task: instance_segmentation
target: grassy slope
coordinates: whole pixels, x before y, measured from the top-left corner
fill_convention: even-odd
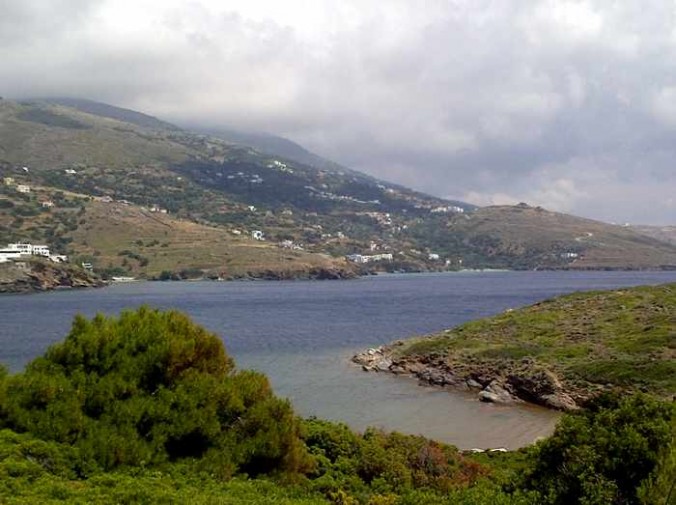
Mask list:
[[[636,232],[671,244],[676,246],[676,225],[658,226],[647,226],[637,225],[630,227]]]
[[[133,273],[143,272],[149,275],[156,275],[165,270],[176,271],[189,268],[212,270],[224,276],[244,276],[249,272],[254,274],[271,270],[293,277],[312,268],[328,268],[347,265],[343,259],[335,260],[322,255],[282,249],[271,243],[252,240],[249,236],[234,236],[226,229],[174,218],[168,215],[147,212],[137,206],[94,201],[87,204],[85,213],[80,219],[84,222],[70,235],[73,239],[71,245],[80,255],[92,255],[99,266],[120,266],[126,257],[126,267]],[[147,266],[143,268],[132,255],[121,255],[125,250],[149,260]]]
[[[653,287],[642,287],[567,295],[493,317],[466,324],[435,336],[407,341],[395,351],[401,356],[442,354],[453,367],[475,370],[497,370],[504,374],[530,368],[543,367],[554,372],[568,389],[581,395],[611,385],[628,390],[641,389],[666,397],[676,394],[676,283]]]
[[[568,252],[579,252],[579,258],[566,265],[571,268],[648,268],[663,265],[671,265],[676,267],[676,248],[669,244],[637,233],[630,228],[606,224],[601,222],[549,211],[536,207],[503,206],[481,208],[468,219],[458,219],[452,230],[467,234],[469,237],[488,236],[500,237],[500,244],[493,246],[493,254],[508,254],[522,255],[531,253],[536,256],[543,251]]]
[[[171,140],[171,132],[147,129],[112,119],[95,116],[60,106],[44,109],[2,100],[0,104],[0,158],[15,164],[47,168],[69,168],[75,164],[102,165],[111,168],[133,166],[145,163],[178,162],[185,160],[189,152],[187,148]]]

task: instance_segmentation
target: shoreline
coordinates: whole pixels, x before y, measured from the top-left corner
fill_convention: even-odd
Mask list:
[[[417,379],[422,385],[475,394],[478,401],[500,405],[528,404],[565,412],[580,410],[580,404],[591,395],[566,388],[552,371],[537,366],[533,360],[527,358],[511,366],[489,366],[458,362],[449,363],[442,355],[398,357],[395,349],[405,344],[401,339],[391,344],[368,349],[353,355],[350,360],[365,372],[385,373]]]

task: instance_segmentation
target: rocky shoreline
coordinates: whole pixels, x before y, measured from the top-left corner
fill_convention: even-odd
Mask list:
[[[525,358],[518,362],[486,364],[456,362],[446,356],[435,354],[424,356],[399,356],[396,349],[404,344],[401,340],[392,344],[366,350],[353,356],[351,361],[361,366],[365,372],[383,372],[417,378],[422,384],[471,392],[475,392],[479,401],[498,404],[530,403],[561,411],[571,411],[579,409],[579,404],[588,396],[580,391],[573,391],[565,387],[552,371],[539,367],[531,358]]]
[[[11,262],[0,264],[0,293],[29,293],[59,289],[103,287],[106,283],[83,270],[69,265],[56,264],[46,261],[32,259],[25,262],[15,263]]]

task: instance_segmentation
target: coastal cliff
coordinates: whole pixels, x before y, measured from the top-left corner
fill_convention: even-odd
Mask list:
[[[0,293],[25,293],[68,288],[87,288],[104,286],[104,282],[81,269],[68,264],[57,264],[38,259],[31,259],[24,262],[15,263],[11,262],[0,264]]]
[[[365,370],[412,376],[429,385],[476,391],[478,400],[495,403],[528,402],[563,411],[575,410],[588,399],[603,391],[646,392],[662,398],[671,398],[676,392],[676,283],[657,286],[573,294],[545,301],[517,310],[508,310],[497,316],[465,324],[439,334],[396,342],[359,353],[351,359]]]

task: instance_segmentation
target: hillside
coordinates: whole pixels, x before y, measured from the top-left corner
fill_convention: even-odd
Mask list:
[[[34,186],[29,195],[7,193],[0,216],[5,216],[11,233],[6,240],[22,238],[36,242],[48,242],[54,251],[68,253],[75,264],[90,263],[104,276],[129,276],[153,278],[197,278],[204,277],[224,279],[255,278],[283,279],[290,278],[343,278],[354,276],[354,268],[343,259],[282,247],[276,242],[254,240],[247,230],[230,229],[196,222],[126,202],[116,202],[44,186]],[[41,202],[49,202],[52,207],[42,207]]]
[[[632,225],[631,229],[636,232],[656,239],[676,246],[676,225],[664,226]]]
[[[676,392],[676,283],[658,286],[573,294],[544,301],[522,309],[508,311],[498,316],[468,323],[436,335],[397,342],[378,350],[359,354],[353,359],[367,369],[411,374],[428,383],[475,390],[483,401],[508,402],[523,400],[565,410],[573,409],[598,392],[613,389],[629,392],[640,390],[670,399]]]
[[[286,243],[295,250],[341,258],[350,254],[371,255],[384,254],[386,259],[359,266],[361,270],[418,271],[476,268],[675,268],[676,247],[624,228],[523,206],[478,209],[470,204],[440,199],[381,181],[309,155],[306,163],[297,161],[303,148],[276,137],[228,134],[230,141],[181,129],[151,116],[94,102],[66,98],[21,103],[0,99],[0,177],[12,180],[0,188],[0,242],[22,240],[46,241],[59,252],[73,254],[94,253],[98,248],[87,244],[98,240],[91,230],[107,230],[107,224],[96,225],[92,220],[103,219],[102,213],[90,212],[89,231],[80,229],[82,218],[75,219],[83,200],[100,198],[167,212],[170,217],[216,229],[233,240],[235,231],[263,231],[268,243]],[[40,208],[48,195],[81,195],[67,207]],[[106,260],[129,249],[127,242],[107,247]],[[198,261],[180,268],[216,268],[215,262]],[[21,184],[45,190],[19,195],[16,188]],[[145,230],[136,235],[135,240],[154,240]],[[134,267],[134,273],[154,275],[157,271]],[[274,153],[285,152],[289,158]]]
[[[639,234],[626,227],[606,224],[601,222],[548,211],[544,209],[521,204],[516,206],[499,206],[482,208],[465,219],[459,219],[450,226],[450,231],[465,236],[470,243],[481,243],[485,254],[509,265],[516,264],[525,268],[548,267],[558,261],[560,267],[575,269],[631,268],[635,269],[661,267],[676,268],[676,258],[673,246],[662,241]]]
[[[284,279],[303,278],[346,278],[354,275],[350,265],[342,258],[337,258],[279,247],[277,243],[255,240],[249,235],[235,235],[217,227],[174,218],[165,214],[151,212],[133,205],[110,202],[93,201],[87,204],[77,229],[68,235],[72,240],[73,248],[79,256],[112,267],[120,267],[133,275],[143,274],[152,277],[158,277],[164,272],[176,273],[183,278],[207,277],[226,279],[253,278]]]

